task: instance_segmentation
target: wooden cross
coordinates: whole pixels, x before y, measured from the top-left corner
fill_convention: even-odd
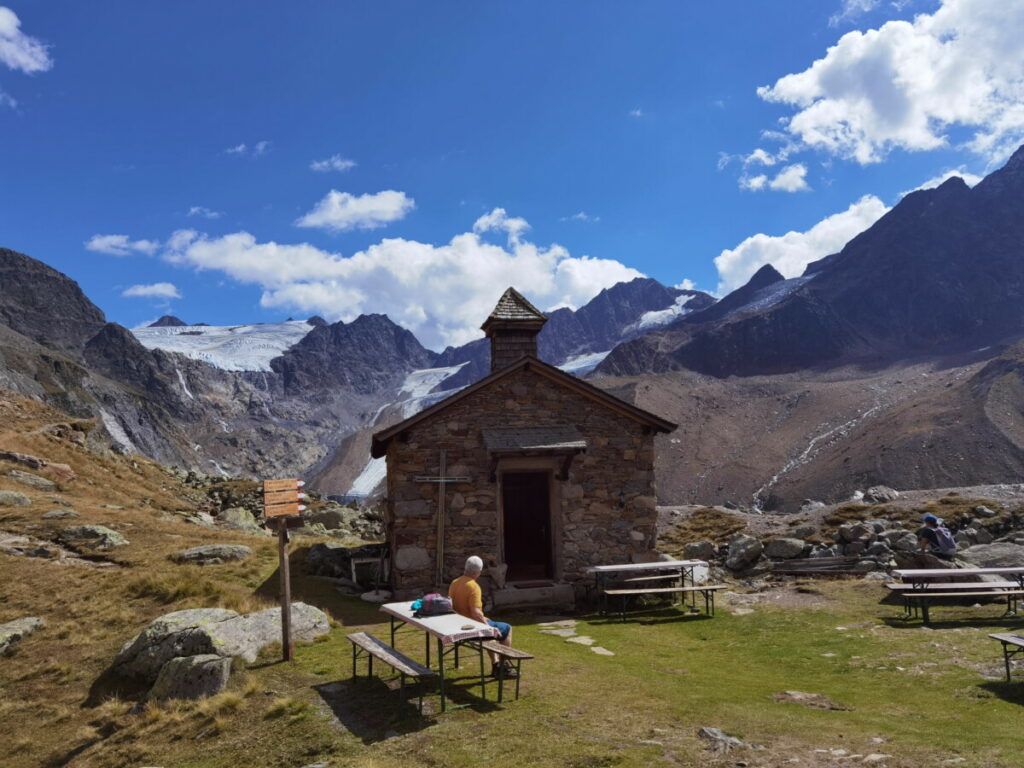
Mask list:
[[[417,476],[413,478],[415,482],[437,483],[439,487],[439,493],[437,523],[436,570],[436,584],[438,588],[443,584],[444,532],[445,506],[445,483],[469,483],[471,478],[463,476],[447,476],[446,457],[446,450],[441,448],[439,471],[438,476]]]

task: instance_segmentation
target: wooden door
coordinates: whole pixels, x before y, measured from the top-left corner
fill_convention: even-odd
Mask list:
[[[507,472],[502,475],[503,524],[505,561],[508,565],[507,581],[543,580],[552,578],[552,530],[550,508],[550,475],[546,472]]]

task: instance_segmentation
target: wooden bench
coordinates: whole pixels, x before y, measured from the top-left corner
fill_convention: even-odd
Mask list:
[[[396,671],[400,677],[400,698],[404,700],[405,681],[407,677],[421,682],[437,673],[413,660],[366,632],[360,632],[347,635],[347,639],[352,643],[353,680],[357,677],[357,660],[365,656],[368,660],[368,677],[373,676],[373,658],[378,659]],[[423,689],[421,684],[419,691],[418,711],[422,715],[423,709]]]
[[[922,621],[926,626],[930,621],[929,608],[931,602],[937,600],[960,599],[970,597],[1005,598],[1007,602],[1007,609],[1004,615],[1014,615],[1017,610],[1017,604],[1024,591],[1018,587],[1016,583],[1008,582],[944,583],[937,582],[925,587],[918,587],[908,584],[886,584],[888,588],[903,598],[907,618],[914,616],[920,610]]]
[[[1011,658],[1024,652],[1024,636],[1005,633],[998,633],[996,634],[990,634],[989,637],[999,641],[1002,646],[1007,682],[1011,682]]]
[[[621,597],[620,617],[625,620],[626,605],[631,596],[642,595],[701,593],[705,602],[705,612],[710,616],[714,616],[715,606],[715,592],[727,587],[723,585],[697,585],[695,586],[683,586],[613,589],[607,589],[602,593],[606,596],[617,596]]]
[[[534,659],[533,655],[504,645],[495,640],[488,640],[478,643],[482,649],[496,655],[503,661],[507,661],[515,664],[516,675],[515,680],[515,699],[518,700],[520,693],[521,663],[525,660]],[[498,667],[498,702],[503,702],[504,664]]]

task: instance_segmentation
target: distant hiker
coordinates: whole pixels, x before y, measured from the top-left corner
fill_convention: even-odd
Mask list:
[[[942,519],[931,513],[926,513],[922,518],[923,525],[919,530],[917,534],[921,552],[926,552],[947,560],[952,560],[957,552],[957,545],[949,529],[944,526]]]
[[[499,631],[499,643],[511,648],[511,627],[508,623],[492,621],[486,618],[483,613],[482,592],[477,580],[483,569],[483,560],[476,556],[470,556],[466,561],[463,576],[456,578],[449,587],[449,594],[456,612],[466,617],[489,625]],[[497,676],[501,662],[496,654],[491,653],[492,675]],[[516,670],[510,665],[504,664],[504,678],[517,677]]]

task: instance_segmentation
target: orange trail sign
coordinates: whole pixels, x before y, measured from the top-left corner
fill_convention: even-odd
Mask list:
[[[265,506],[295,502],[305,498],[305,495],[296,489],[289,490],[265,492],[263,500]]]
[[[280,479],[278,480],[267,480],[263,482],[263,492],[266,493],[277,491],[292,490],[297,490],[305,484],[301,479]]]
[[[297,501],[289,503],[267,505],[264,507],[265,513],[265,517],[269,518],[290,515],[298,515],[305,509],[305,505],[300,505]]]

